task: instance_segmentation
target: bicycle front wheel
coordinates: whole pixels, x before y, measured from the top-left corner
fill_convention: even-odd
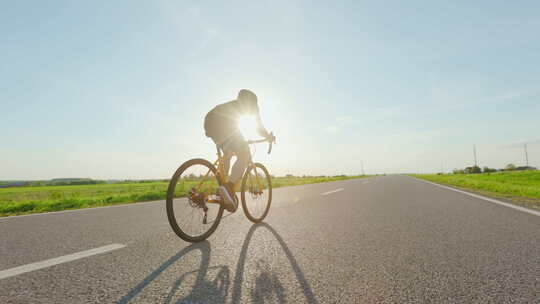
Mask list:
[[[241,199],[244,212],[247,218],[254,223],[260,223],[268,214],[272,199],[272,189],[271,178],[266,168],[261,163],[255,163],[247,169],[242,179],[241,192]]]
[[[217,187],[219,187],[219,182],[216,176],[216,169],[211,163],[203,159],[192,159],[181,165],[174,174],[170,181],[167,193],[166,209],[169,222],[174,232],[182,239],[189,242],[199,242],[204,240],[210,236],[216,229],[221,219],[223,212],[223,208],[219,201],[215,196]]]

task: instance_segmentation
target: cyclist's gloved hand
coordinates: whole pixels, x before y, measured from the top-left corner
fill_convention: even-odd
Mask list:
[[[272,132],[268,133],[268,134],[266,138],[269,142],[274,142],[276,141],[276,137],[274,136],[273,132]]]

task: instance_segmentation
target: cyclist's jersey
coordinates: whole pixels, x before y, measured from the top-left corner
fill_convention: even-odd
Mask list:
[[[252,115],[256,117],[257,123],[257,132],[262,136],[267,136],[267,130],[262,126],[257,101],[244,108],[236,99],[216,106],[206,115],[204,125],[207,137],[213,138],[216,142],[225,140],[225,139],[229,138],[239,131],[238,126],[238,120],[243,115]]]

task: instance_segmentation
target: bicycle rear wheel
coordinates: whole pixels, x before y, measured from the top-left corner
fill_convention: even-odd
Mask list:
[[[174,174],[170,181],[167,193],[166,209],[169,222],[174,232],[182,239],[189,242],[199,242],[204,240],[210,236],[216,229],[221,219],[223,212],[223,208],[219,201],[215,196],[217,187],[219,187],[219,181],[216,176],[216,169],[211,163],[203,159],[192,159],[181,165]]]
[[[254,223],[260,223],[268,214],[272,199],[272,189],[271,178],[266,168],[261,163],[255,163],[247,169],[242,179],[241,192],[241,199],[244,212],[247,218]]]

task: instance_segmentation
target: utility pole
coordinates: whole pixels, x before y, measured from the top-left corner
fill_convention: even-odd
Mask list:
[[[364,168],[363,161],[361,161],[362,175],[365,175],[364,170]]]
[[[478,166],[477,163],[477,157],[476,148],[474,144],[473,146],[474,162],[474,163],[476,167]]]
[[[527,146],[527,142],[526,144],[525,142],[524,147],[526,161],[526,165],[528,168],[529,164],[528,159]]]

